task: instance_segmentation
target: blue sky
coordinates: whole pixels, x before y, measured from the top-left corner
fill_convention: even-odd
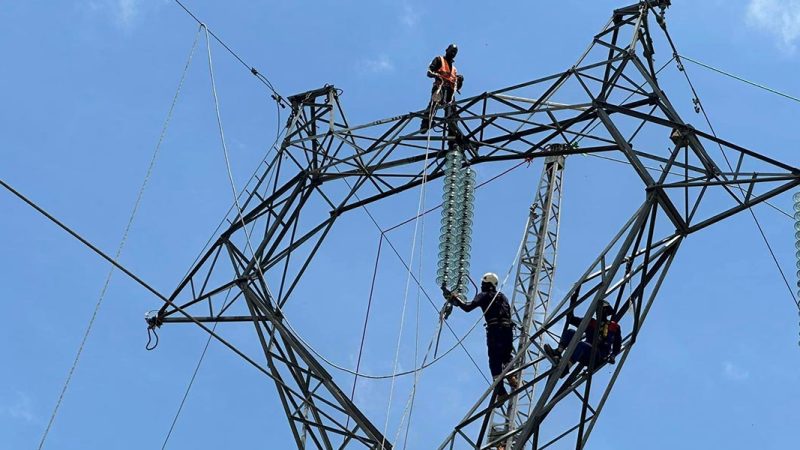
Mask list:
[[[3,29],[0,72],[0,175],[109,253],[116,250],[198,27],[176,4],[165,0],[88,0],[67,2],[3,2],[0,7]],[[795,446],[800,377],[797,312],[751,219],[743,214],[686,239],[590,443],[596,449],[751,448],[777,449]],[[568,68],[621,1],[507,2],[502,10],[489,3],[390,1],[265,2],[186,0],[186,4],[242,56],[268,76],[282,94],[289,95],[331,83],[344,90],[342,101],[351,124],[416,110],[426,105],[429,86],[424,67],[451,41],[459,44],[458,68],[466,76],[464,95],[473,95]],[[108,265],[10,195],[0,193],[0,298],[5,317],[0,337],[0,449],[29,449],[37,446],[108,271]],[[204,332],[188,324],[164,327],[157,352],[145,352],[144,312],[159,307],[157,299],[116,273],[47,444],[50,449],[159,449],[205,341]],[[199,43],[156,167],[120,262],[162,291],[173,290],[232,201],[209,86],[204,42]],[[667,17],[679,49],[687,55],[796,95],[800,40],[800,0],[675,1]],[[228,350],[213,343],[167,448],[291,448],[291,438],[272,383]],[[289,310],[293,324],[320,352],[343,365],[354,366],[378,235],[364,214],[356,211],[331,234]],[[564,293],[638,203],[641,187],[625,166],[576,156],[568,161],[556,291]],[[796,122],[799,105],[686,64],[720,136],[798,166]],[[274,140],[277,120],[275,106],[264,87],[217,45],[212,48],[225,130],[237,185],[242,186]],[[489,270],[503,274],[512,262],[541,166],[536,162],[477,193],[473,276]],[[486,386],[463,352],[457,351],[422,374],[407,448],[428,448],[437,445]],[[406,273],[393,255],[384,255],[378,280],[377,301],[362,369],[373,374],[392,371]],[[792,221],[763,205],[756,211],[792,284],[795,280]],[[385,423],[389,382],[360,382],[355,400],[380,428]],[[434,293],[436,216],[423,227],[423,278]],[[417,297],[412,290],[403,335],[400,367],[412,368]],[[686,120],[699,125],[687,87],[677,81],[664,87]],[[400,198],[394,211],[375,209],[388,226],[415,213],[416,193]],[[393,437],[412,380],[398,379],[387,434]],[[237,344],[252,352],[256,347],[254,330],[244,325],[224,330]],[[464,341],[486,373],[484,336],[480,327]],[[413,229],[405,226],[390,237],[408,259]],[[423,342],[436,318],[424,302],[418,314]],[[455,313],[450,323],[464,333],[478,317]],[[353,378],[331,369],[337,381],[348,390]],[[791,211],[791,195],[776,198],[775,205]],[[479,182],[503,168],[480,167]],[[670,52],[662,48],[655,59],[666,62]],[[425,201],[439,201],[435,189]]]

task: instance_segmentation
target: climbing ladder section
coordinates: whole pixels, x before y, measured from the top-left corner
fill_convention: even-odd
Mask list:
[[[526,345],[530,337],[543,327],[550,303],[556,267],[565,157],[561,155],[546,158],[534,201],[531,206],[525,232],[524,242],[519,259],[511,303],[515,328],[518,332],[515,341],[519,358],[513,373],[521,380],[536,379],[540,374],[541,350],[546,334],[538,334],[536,345]],[[495,410],[493,421],[491,441],[502,441],[502,436],[524,425],[532,410],[536,393],[534,384],[513,396],[504,415],[499,409]],[[507,439],[509,448],[513,442]]]

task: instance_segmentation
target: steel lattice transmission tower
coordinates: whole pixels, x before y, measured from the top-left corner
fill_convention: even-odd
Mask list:
[[[261,355],[248,355],[226,340],[219,328],[213,335],[273,380],[298,449],[393,448],[378,429],[344,393],[291,325],[290,301],[298,294],[296,289],[332,227],[352,211],[443,178],[447,151],[458,148],[466,166],[580,154],[614,154],[627,162],[642,185],[641,200],[626,223],[562,298],[550,302],[545,318],[537,318],[508,368],[523,374],[521,385],[510,394],[516,403],[515,425],[499,438],[491,433],[492,418],[508,406],[493,397],[491,385],[447,434],[440,449],[487,449],[509,441],[512,449],[584,448],[684,238],[800,185],[800,169],[690,126],[678,113],[659,84],[659,71],[654,64],[656,20],[663,41],[670,42],[663,11],[669,0],[644,0],[617,10],[575,65],[560,73],[461,100],[433,120],[432,127],[443,132],[429,138],[418,130],[425,110],[353,126],[345,119],[338,90],[331,86],[290,97],[292,112],[281,147],[240,201],[242,212],[229,215],[229,224],[168,298],[165,306],[150,321],[150,327],[188,321],[211,331],[206,322],[244,323],[254,328]],[[614,366],[576,367],[565,378],[560,377],[601,300],[612,304],[624,332],[622,352]],[[559,335],[570,312],[582,319],[559,364],[542,358],[541,340],[546,335]],[[617,201],[600,196],[598,201]]]

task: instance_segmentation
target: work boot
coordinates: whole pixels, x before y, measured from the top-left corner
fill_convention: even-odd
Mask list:
[[[563,378],[567,376],[570,372],[570,371],[572,364],[571,362],[568,362],[566,366],[560,375],[559,378]]]
[[[420,132],[424,134],[425,133],[427,133],[430,127],[430,123],[429,119],[425,118],[423,118],[421,122],[420,128]]]
[[[516,390],[519,386],[519,380],[517,376],[513,374],[506,376],[506,380],[513,390]]]
[[[509,397],[509,395],[504,386],[503,386],[501,382],[495,390],[495,401],[499,404],[504,403]]]
[[[548,344],[544,344],[544,351],[548,357],[552,360],[553,360],[554,365],[556,365],[560,362],[561,356],[559,352],[555,349],[554,349]]]

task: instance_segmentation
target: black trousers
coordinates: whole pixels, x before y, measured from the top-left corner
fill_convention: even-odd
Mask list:
[[[495,378],[501,373],[504,368],[512,359],[513,345],[513,339],[512,326],[508,325],[492,325],[487,327],[487,343],[489,366],[492,377]],[[495,393],[499,395],[505,395],[507,392],[501,379],[495,389]]]
[[[435,108],[444,106],[445,110],[445,117],[451,116],[455,109],[452,103],[454,92],[453,88],[447,85],[440,85],[435,84],[432,88],[430,101],[426,109],[425,117],[422,120],[421,129],[426,130],[430,127],[430,120],[435,114]],[[439,101],[437,102],[433,99],[439,89],[441,95]]]

